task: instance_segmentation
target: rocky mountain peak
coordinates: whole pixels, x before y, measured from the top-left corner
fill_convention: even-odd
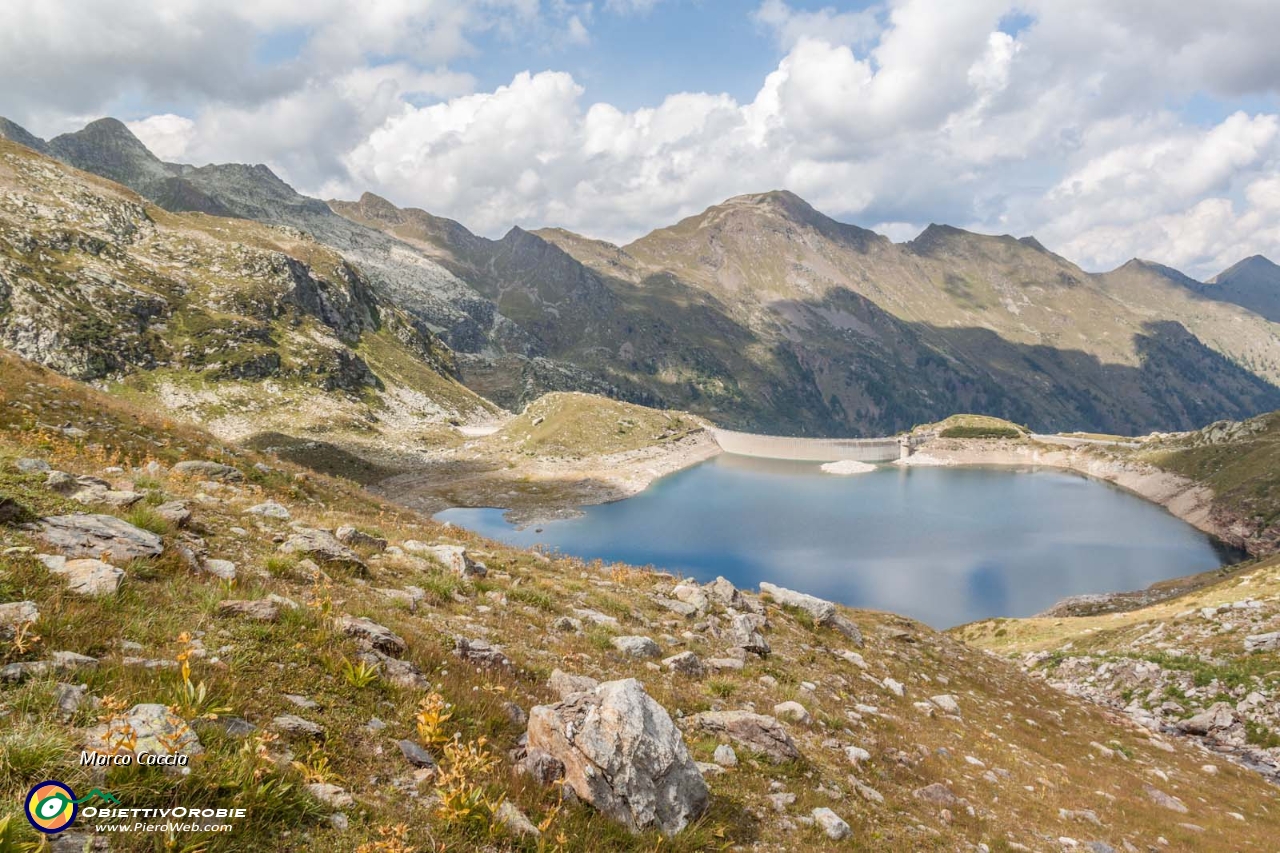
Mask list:
[[[1261,277],[1266,279],[1268,284],[1280,284],[1280,267],[1262,254],[1256,254],[1243,259],[1222,272],[1209,279],[1207,284],[1227,284],[1245,277]]]
[[[156,157],[121,121],[111,118],[103,118],[90,123],[80,130],[53,138],[48,144],[48,151],[58,158],[75,166],[132,187],[163,180],[171,176],[171,169]]]
[[[47,152],[47,143],[30,133],[24,128],[4,117],[0,116],[0,139],[5,139],[43,153]]]

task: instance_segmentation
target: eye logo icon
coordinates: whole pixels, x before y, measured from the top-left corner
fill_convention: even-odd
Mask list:
[[[78,812],[78,807],[75,795],[71,788],[61,782],[50,780],[37,785],[30,790],[25,802],[25,813],[32,826],[42,833],[55,834],[64,830],[72,824]]]

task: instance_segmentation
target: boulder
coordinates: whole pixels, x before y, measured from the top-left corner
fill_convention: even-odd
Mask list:
[[[335,532],[335,538],[344,544],[354,548],[362,547],[380,552],[386,550],[388,543],[386,539],[365,533],[351,526],[341,526]]]
[[[508,832],[517,837],[526,836],[537,839],[541,834],[538,829],[523,812],[508,800],[504,800],[494,813],[494,818],[506,828]]]
[[[709,599],[721,605],[734,608],[740,610],[744,609],[744,595],[729,581],[721,576],[703,586],[703,589]]]
[[[252,514],[274,519],[279,520],[291,520],[291,515],[289,511],[285,506],[273,501],[266,501],[266,502],[251,506],[244,510],[245,514]]]
[[[706,669],[701,660],[693,651],[685,651],[662,660],[662,665],[672,672],[692,678],[701,678],[705,676]]]
[[[1208,709],[1176,724],[1177,728],[1184,733],[1204,736],[1216,731],[1228,729],[1236,723],[1238,719],[1235,709],[1227,703],[1216,702]]]
[[[563,700],[572,694],[586,692],[593,692],[599,684],[597,680],[588,676],[578,675],[566,673],[559,669],[554,669],[548,681],[549,688]]]
[[[244,478],[240,471],[229,465],[208,461],[182,461],[173,466],[172,471],[177,474],[188,477],[195,477],[226,482],[241,482]]]
[[[682,583],[674,587],[671,594],[678,600],[694,607],[697,612],[705,612],[709,606],[710,601],[706,591],[695,583]]]
[[[802,724],[809,724],[812,720],[812,716],[808,711],[801,703],[794,701],[785,701],[774,706],[773,711],[775,716],[787,721]]]
[[[713,758],[714,763],[723,767],[730,767],[737,766],[738,760],[736,753],[730,745],[726,744],[718,744],[714,751]]]
[[[487,570],[483,563],[473,560],[465,547],[457,545],[440,544],[430,545],[410,540],[404,543],[404,547],[412,553],[416,553],[428,556],[436,560],[448,569],[461,576],[486,576]]]
[[[690,718],[690,725],[697,729],[719,735],[724,735],[740,746],[762,754],[775,763],[779,763],[799,759],[801,754],[783,725],[773,717],[745,711],[713,711],[697,714]]]
[[[306,789],[311,796],[329,808],[338,809],[347,808],[354,804],[354,799],[349,793],[339,786],[329,783],[312,783],[305,785]]]
[[[510,664],[509,659],[504,655],[499,647],[482,640],[456,637],[454,654],[466,661],[484,666],[506,666]]]
[[[528,730],[528,750],[544,752],[563,764],[566,784],[583,800],[634,832],[656,829],[669,836],[678,833],[704,812],[709,802],[709,791],[671,718],[634,678],[600,684],[592,693],[575,694],[565,702],[532,708]]]
[[[744,649],[748,652],[764,657],[769,656],[771,648],[761,632],[765,622],[764,617],[754,614],[735,614],[731,618],[727,634],[727,640],[732,646]]]
[[[954,696],[947,694],[930,697],[931,702],[946,714],[957,716],[961,716],[961,710]]]
[[[1246,652],[1265,651],[1271,651],[1280,650],[1280,632],[1272,632],[1268,633],[1245,636],[1244,645]]]
[[[151,754],[164,755],[180,753],[190,756],[202,754],[204,750],[195,732],[179,717],[162,704],[139,704],[134,706],[122,717],[86,730],[84,744],[87,750],[108,754]],[[121,745],[121,734],[130,735],[137,739],[131,750]]]
[[[337,628],[348,636],[354,637],[363,644],[391,656],[397,657],[403,654],[406,649],[405,641],[389,629],[367,618],[343,615],[336,620]]]
[[[141,529],[113,516],[77,513],[68,515],[43,518],[36,526],[36,533],[42,540],[68,557],[86,557],[101,558],[105,556],[117,562],[125,562],[159,556],[163,550],[163,542],[160,536]]]
[[[155,507],[154,512],[159,516],[177,527],[184,527],[191,519],[192,513],[185,501],[170,501]]]
[[[811,814],[818,827],[831,839],[837,841],[842,840],[851,835],[852,831],[849,825],[829,808],[821,807],[814,809]]]
[[[289,735],[303,736],[315,738],[322,738],[325,733],[323,726],[295,715],[288,714],[275,717],[272,721],[272,728]]]
[[[234,562],[218,559],[205,559],[200,564],[200,570],[205,573],[210,574],[222,580],[234,580],[237,576],[237,567]]]
[[[36,604],[30,600],[0,604],[0,638],[7,639],[13,637],[18,629],[27,624],[36,622],[39,618],[40,614]]]
[[[950,807],[955,805],[960,801],[945,784],[939,783],[934,783],[913,791],[913,797],[922,801],[941,807]]]
[[[274,622],[278,620],[280,607],[278,603],[269,599],[259,599],[257,600],[225,600],[218,603],[217,615],[221,617],[229,617],[244,618],[255,621]]]
[[[368,567],[355,552],[340,542],[331,534],[323,530],[307,528],[299,528],[280,546],[280,550],[286,553],[302,554],[327,567],[337,566],[355,570],[361,574],[367,573]]]
[[[837,607],[834,603],[812,596],[787,589],[763,581],[760,586],[761,593],[767,593],[781,605],[799,608],[810,616],[817,625],[835,629],[844,635],[858,647],[864,643],[860,630],[850,621],[839,613]]]
[[[136,492],[116,489],[108,481],[90,476],[74,476],[61,471],[52,470],[47,473],[46,484],[50,489],[85,504],[103,504],[119,508],[126,508],[140,501],[145,496]]]
[[[51,573],[59,575],[65,578],[70,592],[80,595],[96,596],[115,594],[125,573],[121,569],[96,559],[86,558],[69,560],[65,557],[58,555],[39,555],[38,558]]]
[[[1154,803],[1165,808],[1178,813],[1185,814],[1189,811],[1186,805],[1179,799],[1160,790],[1149,784],[1144,783],[1143,787],[1146,794]]]
[[[397,741],[397,745],[407,762],[417,768],[433,768],[437,765],[430,753],[417,743],[411,740],[404,739]]]
[[[640,636],[620,636],[612,638],[611,642],[614,648],[630,656],[645,658],[653,658],[660,656],[660,648],[654,640],[648,637]]]

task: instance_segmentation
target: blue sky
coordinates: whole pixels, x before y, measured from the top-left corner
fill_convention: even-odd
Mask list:
[[[228,0],[9,0],[0,6],[0,112],[46,136],[104,115],[120,116],[159,156],[187,162],[265,162],[304,192],[348,198],[367,190],[453,218],[488,236],[519,226],[558,225],[621,243],[739,193],[788,188],[831,215],[905,240],[934,221],[995,233],[1031,234],[1091,270],[1146,256],[1205,277],[1250,253],[1280,255],[1280,58],[1272,39],[1280,27],[1280,5],[1238,0],[1193,5],[1177,0],[964,0],[884,0],[875,4],[803,0]]]

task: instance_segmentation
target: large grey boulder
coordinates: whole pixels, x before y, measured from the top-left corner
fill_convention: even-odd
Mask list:
[[[697,729],[718,735],[722,734],[738,745],[762,754],[775,763],[779,763],[799,759],[802,755],[783,725],[776,718],[746,711],[714,711],[697,714],[690,718],[689,724]]]
[[[654,658],[660,656],[660,649],[658,645],[653,639],[643,636],[629,635],[631,636],[621,636],[612,638],[611,642],[615,649],[629,656],[644,658]]]
[[[116,490],[109,481],[90,476],[78,476],[51,469],[46,476],[46,485],[53,491],[85,504],[103,504],[119,508],[126,508],[140,501],[145,496],[136,492],[125,490]]]
[[[35,527],[36,534],[49,545],[69,557],[109,558],[118,563],[159,556],[163,550],[163,542],[160,536],[141,529],[113,516],[77,513],[68,515],[43,518]]]
[[[563,764],[565,781],[582,800],[635,832],[656,828],[668,837],[679,832],[704,812],[709,802],[709,791],[680,734],[665,709],[650,697],[634,678],[600,684],[594,692],[574,694],[565,702],[532,708],[528,728],[528,751],[546,753]]]
[[[760,586],[761,593],[767,593],[780,604],[801,609],[813,618],[814,622],[820,626],[833,628],[843,634],[856,645],[861,646],[863,642],[860,630],[849,620],[838,612],[837,606],[833,603],[813,596],[783,588],[763,581]]]
[[[323,530],[307,528],[299,528],[280,546],[280,550],[286,553],[304,554],[323,566],[335,566],[353,569],[360,573],[367,573],[368,567],[355,552],[337,540],[332,534]]]

